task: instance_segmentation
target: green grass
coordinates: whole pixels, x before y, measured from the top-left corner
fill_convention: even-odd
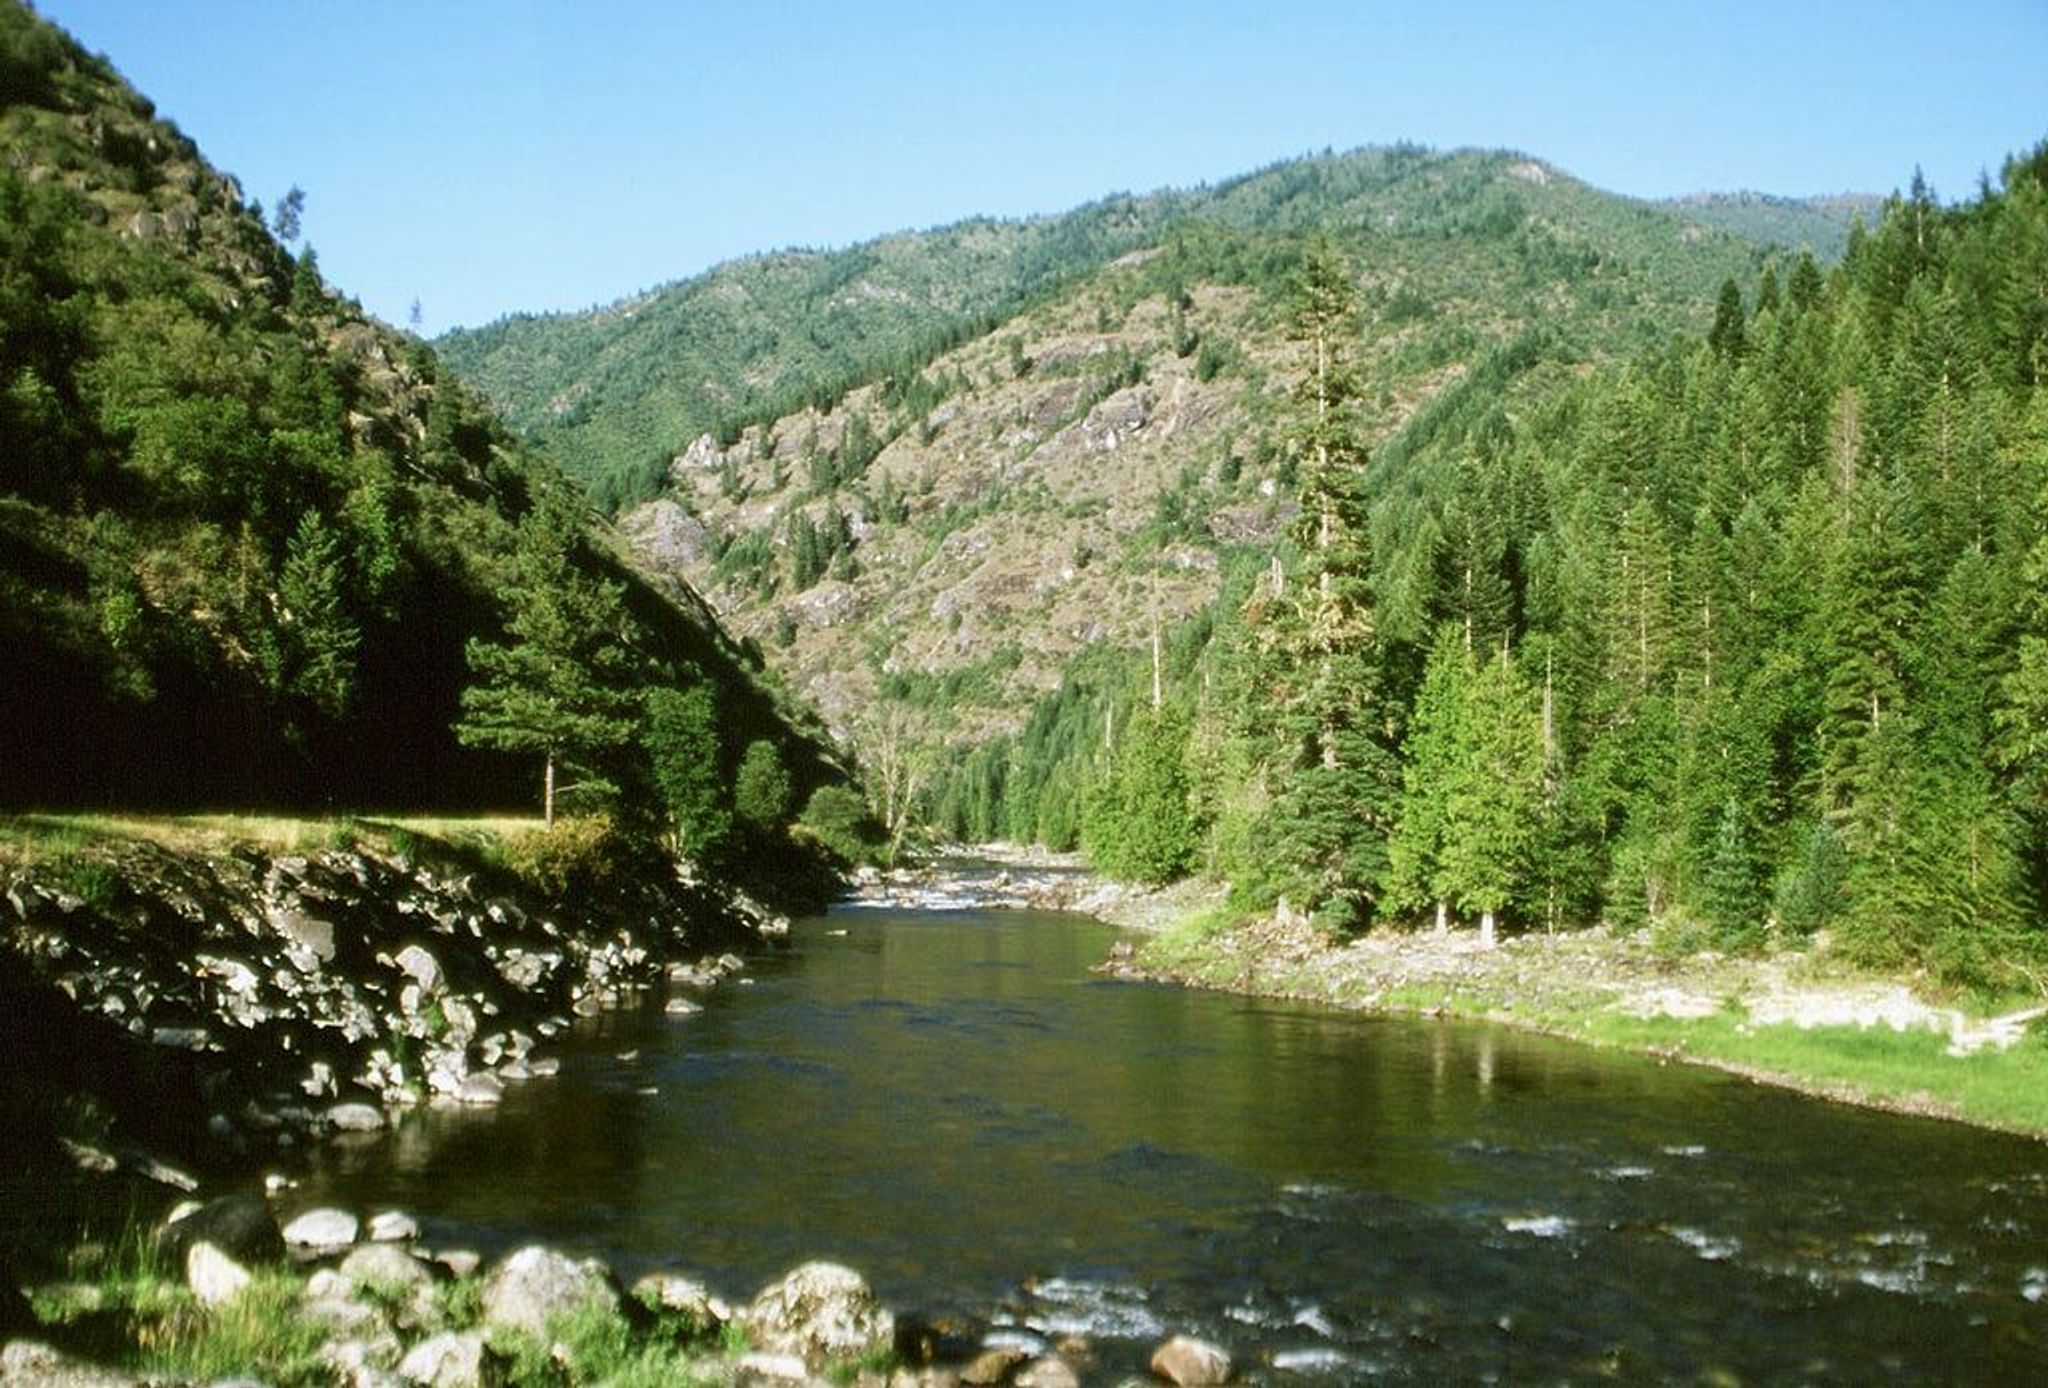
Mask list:
[[[400,852],[424,839],[473,846],[508,842],[541,829],[539,817],[484,816],[466,817],[348,814],[325,817],[304,817],[236,814],[150,815],[28,813],[0,816],[0,858],[35,864],[75,857],[90,850],[127,842],[149,843],[175,851],[215,851],[237,846],[253,846],[272,851],[313,852],[370,843]]]
[[[2034,1034],[2006,1051],[1984,1050],[1968,1056],[1948,1056],[1945,1036],[1923,1028],[1900,1032],[1885,1026],[1800,1028],[1792,1025],[1749,1026],[1738,1013],[1726,1012],[1703,1019],[1634,1018],[1608,1012],[1586,1020],[1583,1034],[1596,1042],[1732,1067],[1805,1090],[1911,1110],[1945,1114],[1987,1126],[2035,1134],[2048,1134],[2048,1041]]]

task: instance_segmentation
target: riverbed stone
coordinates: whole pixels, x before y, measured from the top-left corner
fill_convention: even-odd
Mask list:
[[[1014,1372],[1030,1358],[1023,1348],[1012,1346],[999,1346],[982,1350],[960,1372],[960,1382],[973,1388],[985,1388],[1006,1383]]]
[[[401,1247],[389,1242],[377,1243],[373,1242],[353,1249],[337,1268],[341,1276],[359,1287],[408,1290],[431,1283],[436,1279],[428,1266]]]
[[[743,1355],[735,1365],[736,1381],[741,1384],[806,1383],[810,1380],[809,1369],[803,1357],[796,1354],[756,1350]]]
[[[398,1372],[404,1382],[431,1388],[490,1388],[509,1383],[509,1365],[505,1358],[490,1346],[481,1332],[442,1332],[420,1342],[400,1362]]]
[[[228,1195],[209,1200],[165,1226],[157,1238],[161,1250],[180,1264],[189,1248],[199,1242],[206,1242],[233,1259],[244,1264],[278,1260],[284,1255],[284,1244],[277,1221],[264,1201],[252,1195]]]
[[[345,1337],[332,1340],[321,1348],[318,1357],[335,1382],[348,1388],[396,1388],[401,1381],[394,1372],[404,1352],[404,1347],[398,1336],[386,1328],[361,1337]]]
[[[367,1103],[350,1101],[336,1104],[327,1109],[326,1116],[328,1123],[338,1130],[346,1132],[361,1132],[381,1130],[385,1125],[384,1113],[377,1107]]]
[[[761,1348],[773,1354],[796,1354],[812,1364],[836,1358],[853,1358],[893,1343],[894,1317],[882,1307],[864,1278],[848,1267],[816,1260],[799,1267],[758,1293],[745,1318]]]
[[[1061,1357],[1055,1355],[1042,1357],[1027,1364],[1017,1373],[1013,1381],[1017,1388],[1080,1388],[1079,1378],[1074,1368]]]
[[[552,1319],[592,1305],[614,1314],[621,1313],[621,1299],[609,1269],[598,1259],[577,1260],[537,1244],[517,1251],[500,1262],[486,1277],[482,1294],[483,1319],[486,1326],[544,1336]]]
[[[418,1239],[421,1230],[416,1218],[402,1211],[389,1210],[374,1213],[368,1223],[368,1237],[375,1242],[408,1242]]]
[[[320,1251],[332,1251],[354,1245],[359,1232],[359,1222],[354,1214],[334,1208],[317,1208],[298,1215],[283,1227],[282,1234],[285,1243],[295,1248]]]
[[[250,1271],[211,1243],[203,1240],[192,1244],[186,1249],[185,1270],[187,1286],[200,1303],[207,1306],[222,1306],[236,1297],[254,1280]]]
[[[104,1369],[64,1355],[48,1344],[21,1338],[8,1344],[0,1352],[0,1385],[42,1388],[137,1388],[143,1381],[132,1375]]]
[[[1185,1335],[1176,1335],[1156,1348],[1150,1360],[1150,1368],[1154,1374],[1184,1388],[1212,1388],[1229,1382],[1233,1367],[1229,1354],[1219,1346]]]
[[[669,1272],[654,1272],[644,1276],[634,1283],[632,1293],[636,1299],[662,1312],[682,1317],[701,1332],[716,1330],[732,1318],[732,1308],[700,1281],[682,1274]]]

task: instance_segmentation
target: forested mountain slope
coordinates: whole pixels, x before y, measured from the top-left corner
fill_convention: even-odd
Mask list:
[[[282,244],[252,201],[112,70],[13,0],[0,5],[0,709],[0,804],[419,806],[534,803],[539,758],[468,749],[455,737],[470,640],[498,636],[546,512],[557,570],[596,599],[618,648],[617,698],[680,680],[714,687],[737,736],[778,740],[814,780],[818,755],[700,603],[635,575],[601,533],[585,531],[569,488],[513,440],[480,399],[444,374],[430,349],[373,321],[322,282],[312,248]]]
[[[1504,152],[1433,153],[1410,145],[1287,161],[1211,187],[1109,198],[1058,216],[1012,221],[983,220],[885,237],[839,252],[789,250],[755,257],[585,313],[516,317],[442,338],[438,346],[453,368],[498,404],[510,422],[596,484],[602,500],[639,501],[659,486],[668,458],[701,432],[731,444],[744,426],[833,402],[853,386],[913,373],[932,355],[980,336],[1126,255],[1158,247],[1169,228],[1195,222],[1242,232],[1368,235],[1408,247],[1483,242],[1517,261],[1532,299],[1560,280],[1587,279],[1609,286],[1614,325],[1673,327],[1673,305],[1711,295],[1720,278],[1745,262],[1745,248],[1663,208],[1603,194],[1536,160]],[[1500,287],[1490,280],[1470,292],[1493,296]],[[1528,310],[1503,301],[1498,307],[1519,317]]]
[[[959,829],[1073,834],[1075,790],[1088,806],[1077,828],[1096,856],[1138,876],[1168,876],[1201,861],[1232,880],[1249,910],[1286,902],[1336,924],[1443,917],[1550,928],[1600,920],[1653,927],[1674,943],[1737,949],[1827,934],[1849,958],[1985,987],[2037,989],[2048,959],[2048,601],[2048,146],[2007,163],[2000,188],[1947,209],[1916,183],[1829,275],[1803,259],[1723,299],[1711,328],[1630,361],[1481,392],[1449,418],[1424,413],[1374,448],[1374,405],[1338,352],[1295,393],[1276,436],[1302,460],[1303,516],[1280,563],[1227,591],[1168,660],[1163,706],[1150,712],[1137,661],[1061,687],[1017,738],[999,741],[945,783],[936,804]],[[1296,302],[1296,354],[1338,340],[1355,307],[1349,268],[1326,262]],[[1094,716],[1109,698],[1139,713],[1107,751]]]
[[[1860,222],[1873,227],[1883,214],[1884,199],[1874,195],[1848,193],[1795,198],[1750,192],[1703,193],[1668,199],[1661,204],[1688,220],[1789,252],[1809,250],[1824,263],[1838,262],[1844,252],[1852,229]]]

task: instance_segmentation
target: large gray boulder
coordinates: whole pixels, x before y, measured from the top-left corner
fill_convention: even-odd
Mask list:
[[[578,1260],[536,1244],[507,1256],[486,1276],[482,1294],[484,1326],[544,1337],[552,1320],[594,1305],[614,1315],[622,1315],[621,1297],[610,1271],[599,1259]]]
[[[770,1354],[799,1356],[814,1366],[833,1359],[852,1359],[893,1344],[894,1316],[881,1306],[865,1279],[851,1269],[824,1261],[804,1264],[759,1292],[744,1318],[759,1347]]]
[[[249,1270],[209,1242],[201,1241],[189,1245],[185,1257],[185,1275],[188,1288],[202,1305],[216,1308],[234,1300],[253,1280]]]

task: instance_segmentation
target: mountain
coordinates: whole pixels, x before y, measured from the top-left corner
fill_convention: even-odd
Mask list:
[[[1750,192],[1693,194],[1667,200],[1662,205],[1688,220],[1762,244],[1790,251],[1809,249],[1825,264],[1840,260],[1847,247],[1850,231],[1858,222],[1873,228],[1882,216],[1885,200],[1877,195],[1848,193],[1797,198]]]
[[[1205,610],[1230,579],[1265,564],[1293,516],[1296,462],[1277,439],[1274,420],[1302,366],[1289,334],[1292,288],[1306,251],[1327,235],[1360,285],[1359,362],[1374,441],[1423,434],[1473,409],[1507,410],[1528,386],[1706,325],[1720,284],[1755,275],[1759,250],[1644,204],[1611,197],[1521,155],[1395,148],[1290,162],[1216,188],[1084,208],[1068,243],[1094,247],[993,325],[963,324],[879,271],[837,282],[835,305],[867,304],[868,321],[948,334],[861,383],[789,396],[787,414],[701,433],[660,456],[667,494],[620,517],[643,560],[703,590],[737,631],[764,646],[794,685],[873,763],[910,753],[941,765],[991,736],[1019,729],[1090,648],[1135,650]],[[725,296],[761,266],[749,261],[640,304],[645,319],[705,296]],[[804,380],[794,359],[770,355],[731,380],[785,383]],[[892,241],[898,262],[949,254],[959,241]],[[631,334],[624,319],[601,326],[553,319],[552,331]],[[1048,223],[995,229],[994,235],[1066,236]],[[677,353],[700,372],[708,346]],[[675,375],[660,358],[638,357],[640,368]],[[497,364],[515,360],[509,323]],[[572,425],[539,431],[559,446]],[[828,307],[811,345],[837,321]],[[593,395],[626,378],[598,375]]]
[[[729,444],[744,426],[832,402],[853,386],[914,371],[932,356],[980,336],[1126,255],[1158,246],[1171,227],[1197,224],[1264,234],[1365,233],[1410,251],[1443,243],[1487,246],[1518,261],[1525,295],[1572,274],[1621,283],[1653,300],[1708,297],[1724,274],[1748,267],[1748,249],[1664,208],[1604,194],[1537,160],[1509,152],[1437,152],[1401,145],[1286,161],[1216,185],[1140,196],[1114,195],[1058,216],[1008,221],[976,220],[921,233],[893,234],[841,251],[790,250],[748,258],[586,313],[518,316],[444,336],[436,345],[456,373],[485,392],[512,425],[593,483],[602,501],[640,500],[659,487],[668,457],[702,432]],[[1611,314],[1616,326],[1660,320],[1655,303]]]
[[[401,807],[533,804],[540,759],[465,748],[456,736],[471,641],[502,638],[528,523],[564,485],[424,345],[373,320],[322,281],[313,248],[282,245],[243,190],[98,58],[13,0],[0,5],[0,587],[0,805]],[[635,572],[608,530],[571,524],[558,543],[563,572],[617,606],[616,641],[643,680],[700,679],[714,688],[735,737],[778,741],[807,783],[828,775],[822,746],[692,593]]]

